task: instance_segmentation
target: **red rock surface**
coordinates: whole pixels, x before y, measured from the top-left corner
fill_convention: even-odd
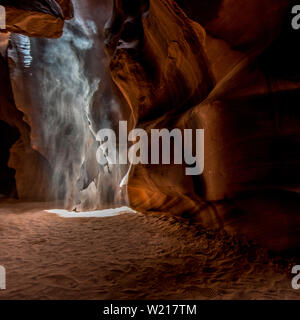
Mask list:
[[[291,59],[297,64],[296,53],[289,56],[288,51],[298,39],[289,26],[289,16],[291,1],[280,1],[275,4],[271,1],[204,1],[178,2],[189,16],[188,18],[174,1],[144,1],[134,4],[129,8],[126,1],[116,0],[113,15],[107,30],[107,45],[112,58],[110,66],[112,77],[130,106],[138,128],[205,128],[205,171],[201,177],[187,178],[182,168],[139,165],[132,168],[128,188],[131,205],[139,211],[162,211],[177,215],[192,216],[197,221],[209,227],[220,228],[248,235],[252,239],[277,250],[299,244],[296,211],[298,200],[299,177],[297,170],[300,164],[300,158],[296,147],[300,138],[298,122],[300,115],[296,108],[299,86],[297,70],[292,68]],[[280,68],[279,61],[285,61],[286,68]],[[299,52],[298,45],[289,52]]]
[[[22,112],[16,108],[13,94],[10,82],[8,66],[4,58],[0,55],[0,84],[1,88],[0,95],[0,120],[4,121],[13,128],[17,129],[20,136],[17,142],[12,147],[10,150],[10,158],[8,164],[8,166],[16,171],[15,179],[16,181],[17,194],[22,199],[26,199],[45,200],[50,197],[48,181],[49,181],[49,166],[44,158],[36,151],[31,146],[30,128],[26,122],[24,122]]]
[[[21,0],[19,1],[1,1],[1,4],[6,8],[6,31],[24,34],[30,36],[39,37],[56,38],[61,36],[65,19],[73,18],[73,8],[70,0],[61,0],[57,1],[53,0],[39,0],[31,1]]]

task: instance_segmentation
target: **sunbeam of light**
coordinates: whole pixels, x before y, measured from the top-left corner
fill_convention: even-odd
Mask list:
[[[58,39],[51,39],[29,38],[19,35],[12,35],[10,42],[9,57],[15,62],[10,66],[15,100],[18,107],[24,114],[24,119],[31,128],[31,146],[47,161],[45,185],[49,186],[49,200],[63,200],[65,208],[71,210],[75,208],[77,211],[94,210],[105,207],[128,205],[126,190],[121,190],[119,184],[127,170],[126,166],[114,165],[108,173],[105,167],[99,165],[96,160],[96,154],[99,144],[95,137],[99,130],[105,128],[113,128],[122,117],[120,105],[111,92],[111,87],[104,52],[104,44],[102,32],[106,15],[110,13],[107,7],[100,3],[92,7],[81,1],[74,0],[75,16],[72,20],[66,22],[62,37]]]

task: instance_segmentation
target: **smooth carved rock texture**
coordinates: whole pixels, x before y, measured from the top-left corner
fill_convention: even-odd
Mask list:
[[[115,1],[115,12],[112,19],[107,25],[107,45],[110,51],[115,53],[111,62],[112,76],[122,92],[126,97],[137,123],[150,119],[156,118],[170,111],[174,112],[176,108],[184,108],[204,98],[213,87],[213,78],[208,67],[206,55],[204,51],[204,42],[205,34],[203,28],[189,19],[173,1],[167,1],[163,3],[156,1],[151,1],[151,7],[149,1],[133,1],[130,5],[126,2]]]
[[[202,27],[188,18],[173,1],[150,1],[137,1],[129,6],[127,2],[115,1],[113,18],[107,23],[107,47],[112,56],[110,67],[113,79],[125,97],[132,111],[136,127],[148,129],[152,127],[171,128],[176,117],[185,110],[202,101],[212,89],[214,85],[213,76],[209,68],[204,48],[205,42],[205,33]],[[197,212],[202,205],[195,197],[192,178],[184,174],[184,167],[176,165],[172,166],[153,166],[139,166],[132,168],[128,188],[131,205],[139,210],[164,211],[176,214],[186,213],[191,214]],[[163,122],[158,124],[157,120]]]
[[[201,1],[177,1],[169,0],[133,1],[115,0],[113,15],[106,28],[107,49],[111,57],[110,69],[112,77],[130,106],[137,128],[182,128],[205,128],[205,168],[203,176],[187,177],[182,166],[162,166],[144,165],[132,166],[128,184],[129,199],[136,210],[151,211],[163,211],[178,215],[189,216],[207,227],[220,228],[244,235],[275,250],[279,250],[299,245],[299,218],[298,214],[300,178],[299,173],[300,157],[298,147],[300,141],[299,84],[299,36],[290,27],[292,1],[285,0],[274,2],[269,0],[233,1],[229,0]]]
[[[281,29],[284,20],[294,1],[292,0],[280,0],[275,2],[271,0],[251,0],[247,1],[223,0],[200,0],[202,1],[192,0],[188,1],[182,0],[175,0],[191,19],[200,23],[205,28],[206,32],[216,38],[225,40],[231,47],[243,51],[251,51],[261,46],[265,46],[277,36]]]
[[[17,131],[16,138],[17,140],[10,149],[10,155],[8,165],[11,168],[15,169],[15,175],[17,196],[22,199],[48,200],[50,197],[49,187],[47,181],[49,181],[49,166],[46,160],[36,151],[31,147],[30,127],[24,122],[22,112],[17,109],[15,105],[12,89],[10,83],[8,66],[6,60],[0,55],[0,83],[1,87],[0,96],[0,120],[4,122],[11,127],[12,132]],[[2,142],[8,137],[2,137]]]
[[[61,36],[65,19],[69,19],[73,17],[73,8],[70,0],[36,0],[32,1],[26,0],[1,0],[0,5],[4,6],[6,10],[6,31],[24,34],[28,36],[52,38],[57,38]]]

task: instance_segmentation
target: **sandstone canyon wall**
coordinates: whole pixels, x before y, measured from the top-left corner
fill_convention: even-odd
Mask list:
[[[127,101],[134,115],[136,128],[162,128],[203,128],[205,132],[205,168],[203,176],[187,177],[182,167],[141,165],[132,167],[127,187],[131,204],[135,209],[143,211],[161,211],[190,218],[206,226],[240,233],[277,250],[299,244],[297,223],[300,219],[297,215],[299,180],[298,170],[300,159],[297,146],[300,139],[298,101],[299,88],[298,47],[299,36],[290,27],[292,1],[212,1],[147,1],[130,1],[115,0],[113,16],[107,26],[107,49],[111,58],[110,66],[112,77]]]
[[[57,38],[61,36],[65,19],[69,19],[73,17],[73,8],[71,0],[36,0],[32,1],[24,0],[1,0],[0,5],[3,5],[6,9],[6,31],[11,32],[19,33],[30,36],[37,37]]]

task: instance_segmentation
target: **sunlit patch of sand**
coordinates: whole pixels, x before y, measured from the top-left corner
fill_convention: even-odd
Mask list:
[[[44,212],[57,214],[59,216],[65,218],[99,218],[112,217],[123,214],[128,213],[134,213],[136,212],[128,207],[123,206],[123,207],[118,208],[101,210],[93,211],[81,212],[64,210],[60,209],[44,210],[46,211]]]

